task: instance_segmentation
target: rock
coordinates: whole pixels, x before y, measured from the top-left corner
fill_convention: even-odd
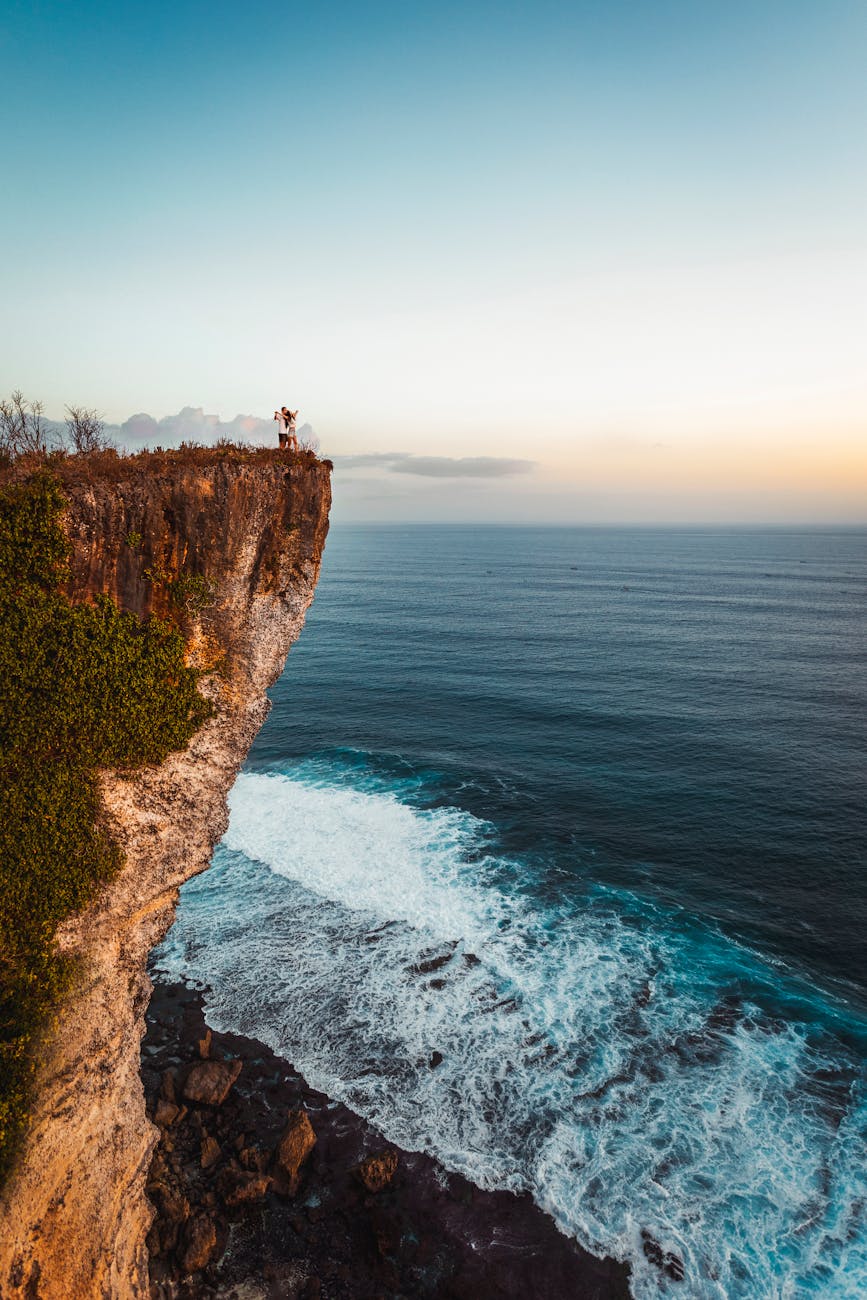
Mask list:
[[[170,1127],[180,1113],[180,1107],[173,1102],[165,1099],[161,1097],[158,1101],[154,1113],[154,1123],[164,1129]]]
[[[177,1102],[175,1083],[175,1073],[173,1069],[168,1069],[163,1073],[161,1083],[160,1092],[160,1096],[169,1102]]]
[[[193,1066],[188,1075],[183,1088],[183,1095],[186,1100],[206,1105],[218,1106],[222,1104],[241,1072],[242,1064],[240,1060],[221,1062],[209,1060]]]
[[[302,1110],[297,1110],[290,1113],[287,1124],[275,1154],[275,1163],[285,1178],[287,1185],[284,1189],[293,1196],[299,1183],[301,1166],[308,1157],[316,1142],[315,1133],[306,1112]]]
[[[374,1193],[381,1191],[391,1183],[398,1166],[398,1154],[396,1150],[386,1150],[366,1157],[353,1171],[368,1191]]]
[[[183,1274],[189,1274],[205,1268],[213,1256],[217,1245],[217,1234],[215,1224],[209,1215],[199,1213],[186,1224],[183,1235],[183,1246],[180,1263]]]
[[[647,1231],[643,1229],[641,1234],[642,1238],[643,1251],[649,1262],[661,1270],[674,1281],[682,1281],[685,1274],[683,1261],[673,1252],[665,1251],[658,1241]]]
[[[149,1188],[150,1195],[158,1199],[162,1223],[175,1227],[188,1219],[190,1212],[189,1202],[185,1195],[177,1188],[168,1183],[159,1183]]]
[[[249,1171],[264,1172],[269,1160],[269,1156],[267,1152],[256,1146],[245,1147],[240,1150],[238,1158],[242,1166]]]
[[[202,1169],[209,1169],[215,1164],[222,1154],[221,1149],[219,1144],[213,1136],[209,1134],[204,1135],[201,1145],[200,1165]]]
[[[207,1028],[204,1037],[198,1040],[197,1044],[199,1056],[204,1060],[209,1059],[212,1040],[212,1032],[210,1028]]]
[[[429,1069],[435,1069],[440,1065],[444,1059],[442,1053],[437,1050],[433,1050],[429,1059]]]
[[[262,1200],[270,1189],[272,1181],[271,1176],[258,1173],[251,1173],[235,1169],[231,1172],[224,1182],[223,1199],[225,1205],[229,1208]]]

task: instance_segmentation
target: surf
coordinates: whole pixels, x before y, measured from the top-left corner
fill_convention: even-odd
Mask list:
[[[498,852],[497,827],[454,805],[425,804],[425,780],[364,764],[323,759],[240,775],[230,798],[230,825],[209,873],[186,886],[177,922],[157,957],[157,968],[207,987],[208,1015],[215,1027],[258,1037],[295,1063],[313,1085],[351,1106],[404,1148],[425,1150],[484,1187],[529,1191],[560,1227],[592,1251],[631,1261],[636,1298],[679,1293],[699,1297],[853,1296],[867,1292],[867,1122],[863,1067],[845,1009],[802,987],[743,947],[684,915],[622,890],[541,887],[536,865]]]

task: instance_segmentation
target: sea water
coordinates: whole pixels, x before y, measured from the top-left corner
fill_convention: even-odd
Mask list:
[[[396,1144],[429,1152],[483,1186],[525,1190],[586,1248],[631,1261],[635,1297],[862,1297],[867,1294],[867,962],[867,534],[857,531],[421,528],[334,528],[309,623],[273,693],[274,708],[231,795],[231,824],[208,873],[185,886],[176,924],[156,957],[157,969],[207,988],[208,1019],[218,1028],[257,1036],[294,1062],[312,1083],[369,1118]],[[683,1282],[657,1266],[660,1252],[682,1262]]]

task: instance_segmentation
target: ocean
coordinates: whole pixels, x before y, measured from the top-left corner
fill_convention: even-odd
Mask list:
[[[426,1151],[483,1186],[525,1190],[587,1249],[632,1262],[634,1295],[763,1300],[867,1296],[867,535],[864,531],[442,527],[333,527],[315,603],[273,695],[273,709],[230,796],[231,822],[209,872],[184,886],[176,923],[154,959],[157,972],[207,989],[208,1019],[215,1027],[260,1038],[300,1068],[310,1082],[371,1120],[397,1145]],[[658,1265],[667,1254],[683,1264],[683,1282]]]

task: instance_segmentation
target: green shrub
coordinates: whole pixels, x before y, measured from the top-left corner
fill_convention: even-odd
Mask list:
[[[161,762],[172,750],[183,748],[211,710],[197,689],[197,674],[184,665],[184,640],[177,630],[156,618],[143,623],[103,596],[94,603],[72,606],[61,590],[69,552],[60,521],[66,504],[56,481],[44,470],[26,481],[0,489],[0,1179],[7,1172],[26,1125],[37,1044],[73,975],[71,963],[58,952],[54,937],[57,923],[85,905],[121,865],[121,854],[100,823],[96,769]]]
[[[169,598],[174,608],[191,613],[197,613],[214,603],[216,592],[215,585],[202,574],[184,573],[169,584]]]

